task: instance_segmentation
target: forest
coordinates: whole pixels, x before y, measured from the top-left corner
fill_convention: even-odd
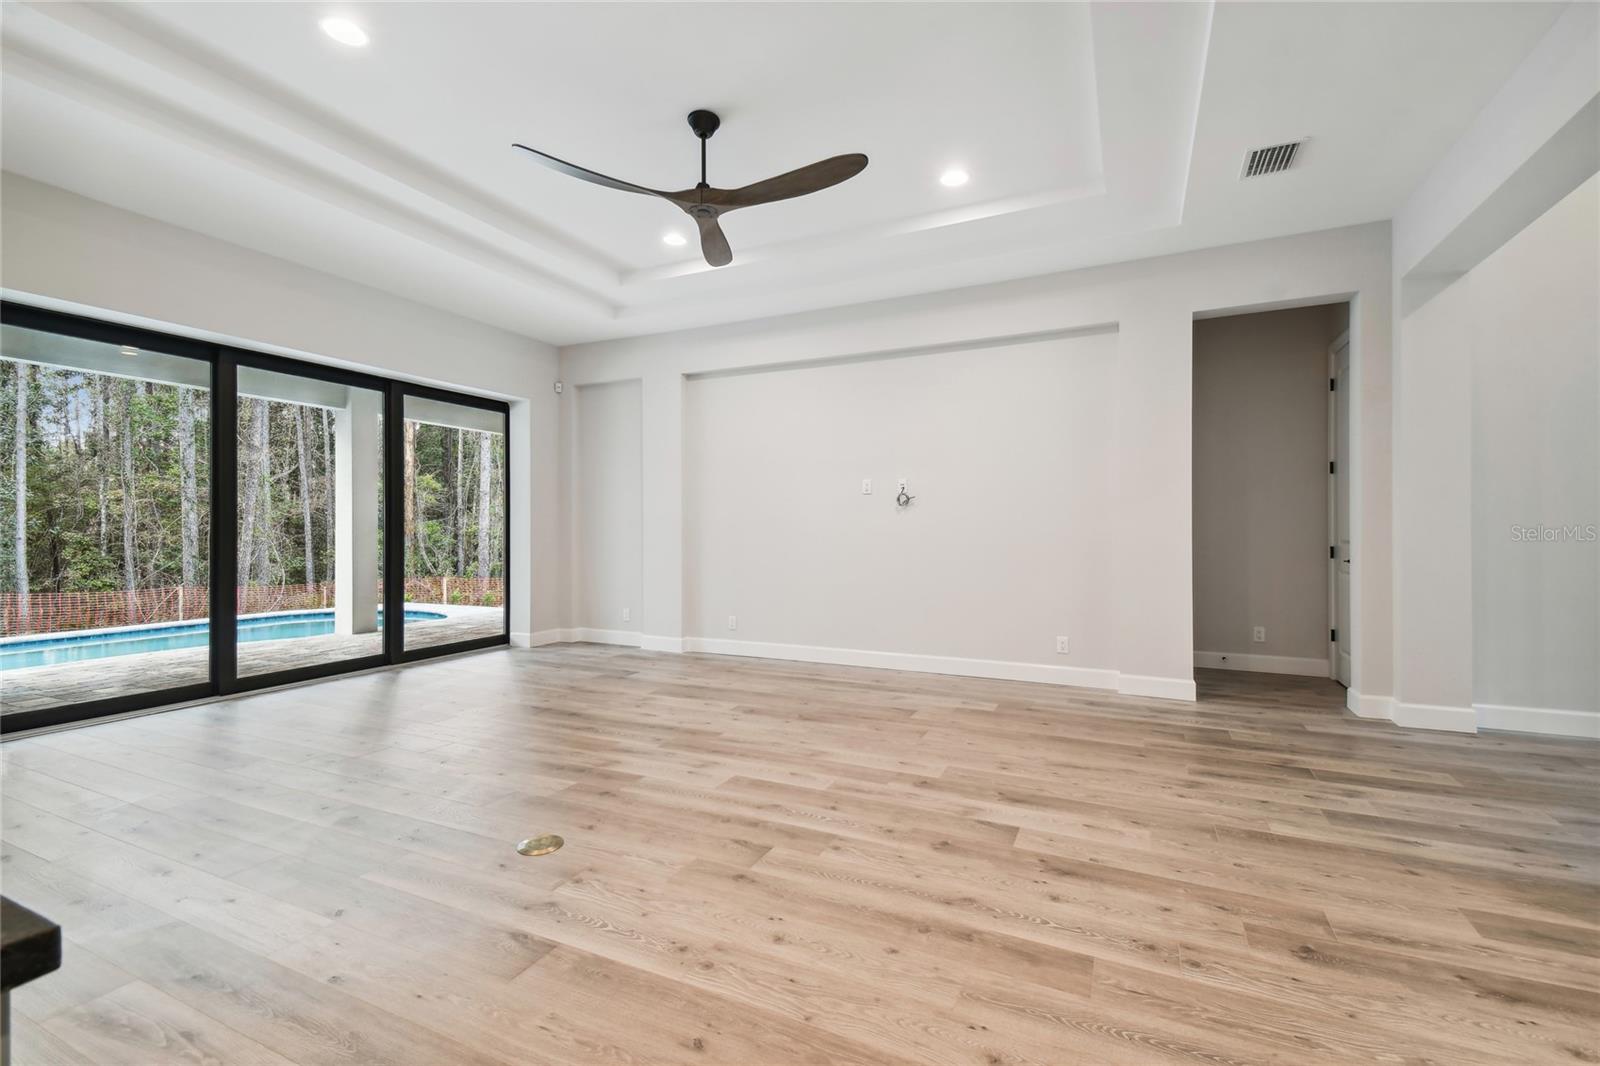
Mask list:
[[[208,390],[25,363],[6,358],[0,366],[0,635],[205,616],[210,510],[210,427]],[[334,414],[325,408],[244,397],[238,405],[238,574],[241,612],[331,604],[335,543]],[[505,436],[407,421],[404,428],[407,599],[499,604],[503,595]]]

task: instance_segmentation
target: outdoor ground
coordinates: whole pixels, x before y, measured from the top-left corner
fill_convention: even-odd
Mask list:
[[[204,683],[208,676],[208,648],[202,647],[117,656],[57,665],[0,672],[0,713],[9,714],[134,693]],[[239,674],[250,676],[381,653],[382,633],[351,635],[333,635],[241,643],[238,647]],[[447,613],[446,619],[410,622],[405,628],[407,648],[429,647],[493,636],[503,631],[504,615],[502,608],[408,603],[407,608]]]

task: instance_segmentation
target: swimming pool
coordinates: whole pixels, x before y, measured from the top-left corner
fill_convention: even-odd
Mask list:
[[[86,631],[0,643],[0,670],[20,669],[131,654],[203,647],[209,642],[209,623],[203,622]],[[334,632],[334,611],[328,610],[241,616],[237,621],[239,643],[329,635]],[[421,610],[405,610],[405,623],[446,618],[444,613]],[[378,618],[381,633],[382,613],[379,609]]]

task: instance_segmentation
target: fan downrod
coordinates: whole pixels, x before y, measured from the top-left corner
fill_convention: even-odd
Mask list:
[[[687,117],[690,128],[703,142],[713,136],[720,126],[720,118],[716,113],[708,110],[698,109],[691,112]]]

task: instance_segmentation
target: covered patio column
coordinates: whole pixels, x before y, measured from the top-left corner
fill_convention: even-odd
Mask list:
[[[382,394],[365,389],[349,388],[345,405],[335,410],[335,633],[346,635],[376,632],[380,582],[378,528],[380,501],[378,486],[383,443],[381,433]]]

